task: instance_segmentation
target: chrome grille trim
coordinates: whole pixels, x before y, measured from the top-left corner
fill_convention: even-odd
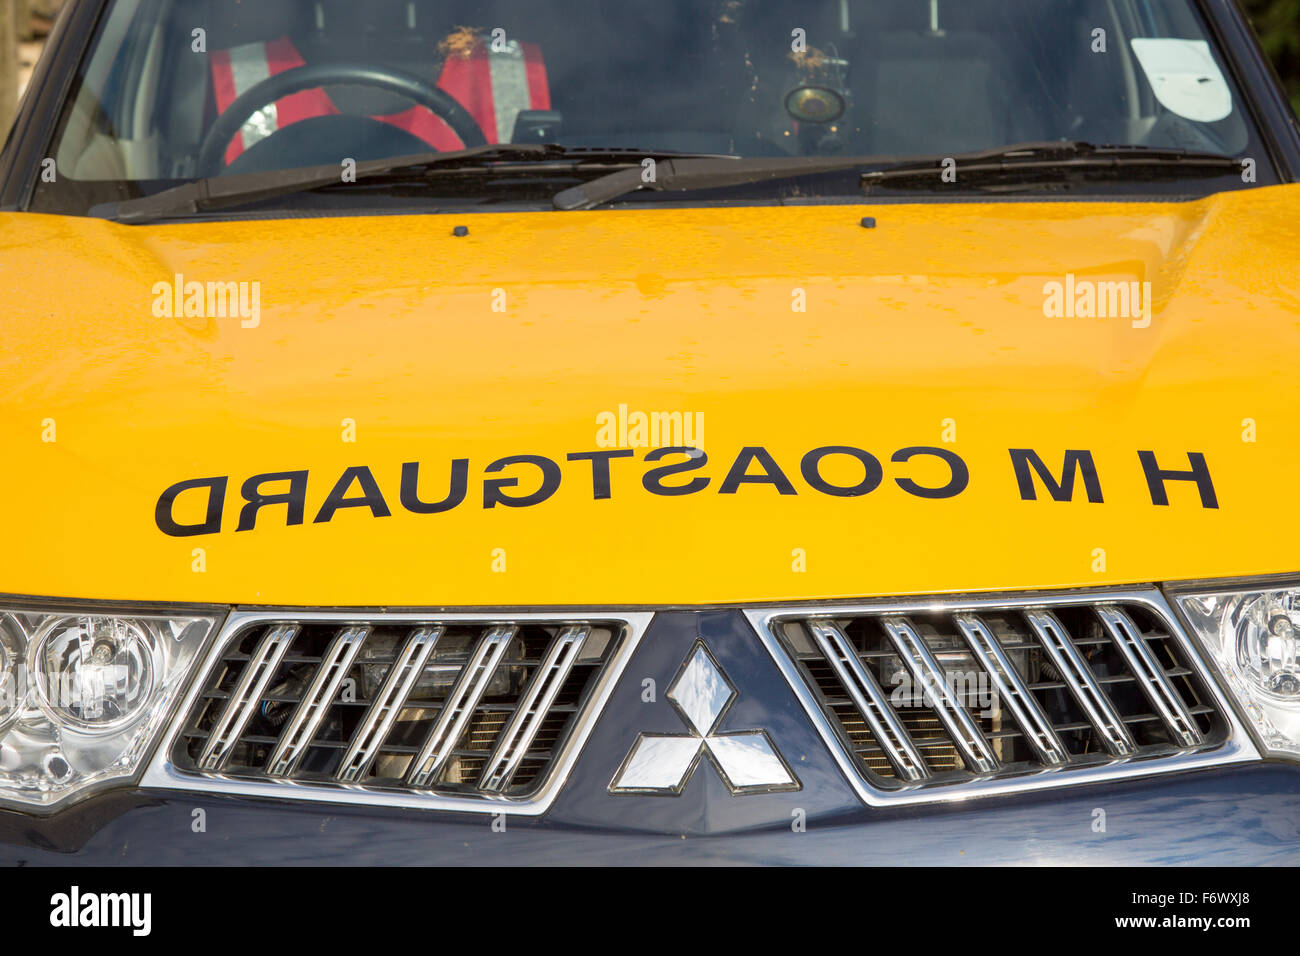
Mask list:
[[[1058,669],[1068,688],[1092,723],[1108,751],[1117,756],[1130,756],[1137,750],[1136,744],[1111,703],[1056,616],[1049,611],[1028,611],[1026,618]]]
[[[496,669],[518,629],[512,625],[494,627],[480,641],[469,663],[462,672],[427,739],[416,758],[412,762],[406,781],[414,787],[426,787],[438,777],[450,758],[455,741],[461,736],[475,709],[485,693]]]
[[[230,745],[237,740],[253,715],[261,698],[298,631],[296,626],[286,625],[272,629],[262,640],[254,653],[253,659],[245,670],[207,741],[198,762],[200,769],[210,772],[220,771],[228,757]]]
[[[350,609],[335,611],[305,611],[298,609],[237,609],[231,613],[211,647],[204,654],[204,660],[141,779],[141,788],[217,793],[262,798],[469,813],[505,813],[522,816],[540,816],[550,808],[569,775],[598,718],[653,619],[653,612],[612,608],[575,608],[557,612],[526,611],[459,612]],[[301,627],[326,625],[404,628],[410,633],[424,626],[471,626],[485,629],[499,625],[566,627],[584,623],[615,631],[603,665],[592,674],[581,707],[572,713],[571,728],[557,743],[540,788],[526,797],[484,792],[462,794],[420,790],[379,789],[348,782],[318,782],[295,779],[255,779],[178,767],[173,756],[190,714],[203,697],[210,677],[236,641],[252,627],[274,625]]]
[[[998,761],[979,728],[964,705],[958,700],[947,686],[942,670],[933,655],[905,617],[887,617],[882,619],[882,624],[917,683],[935,699],[937,714],[970,767],[977,773],[994,773],[998,768]]]
[[[363,721],[362,727],[349,745],[336,776],[343,782],[356,782],[370,767],[378,752],[380,744],[390,731],[400,711],[402,703],[408,698],[444,630],[442,627],[428,627],[419,629],[409,637],[396,663]]]
[[[882,689],[854,652],[842,630],[834,622],[812,620],[808,623],[810,631],[841,680],[858,710],[871,727],[895,769],[905,780],[914,781],[929,777],[930,773],[910,736],[899,720]]]
[[[545,660],[533,678],[523,698],[502,735],[500,742],[490,758],[480,779],[479,789],[489,791],[500,791],[508,781],[539,732],[543,721],[590,632],[590,627],[574,626],[565,629],[551,644]]]
[[[307,692],[299,705],[267,762],[267,773],[272,776],[289,776],[296,770],[305,754],[307,744],[314,736],[327,711],[328,704],[336,695],[366,637],[371,630],[367,627],[349,627],[341,630],[332,643]]]
[[[954,618],[958,628],[992,680],[1002,699],[1024,732],[1027,740],[1047,766],[1055,766],[1065,763],[1066,755],[1063,745],[1044,712],[1008,658],[992,632],[978,616],[973,614],[956,614]]]
[[[1139,685],[1156,708],[1170,733],[1186,747],[1200,746],[1203,742],[1203,736],[1148,647],[1131,618],[1118,607],[1100,607],[1097,613],[1134,673],[1139,678]]]
[[[1152,587],[923,597],[862,602],[823,602],[750,608],[744,612],[852,788],[867,805],[882,807],[938,803],[1130,779],[1260,760],[1259,752],[1161,591]],[[942,777],[900,782],[898,787],[884,788],[873,783],[834,714],[825,707],[821,695],[810,687],[800,664],[785,646],[779,630],[790,624],[841,622],[860,617],[915,616],[928,614],[988,618],[1003,614],[1022,616],[1033,609],[1077,613],[1115,605],[1134,606],[1158,620],[1164,637],[1193,671],[1203,698],[1221,723],[1221,736],[1202,748],[1153,757],[1121,757],[1098,752],[1097,763],[1083,766],[1046,766],[1031,772],[979,777],[953,782]],[[1022,636],[1038,647],[1038,639],[1027,626]]]

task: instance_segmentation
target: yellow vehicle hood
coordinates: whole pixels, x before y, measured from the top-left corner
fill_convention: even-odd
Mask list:
[[[1229,193],[1194,202],[922,204],[309,219],[129,227],[83,218],[0,214],[0,332],[2,592],[91,598],[305,605],[471,606],[704,604],[1093,585],[1300,571],[1290,504],[1300,470],[1300,276],[1300,186]],[[257,282],[257,317],[184,314],[185,283]],[[1151,317],[1090,314],[1081,289],[1108,281],[1150,283]],[[289,504],[266,504],[241,531],[245,484],[256,475],[305,472],[254,488],[269,496],[305,479],[299,524]],[[415,513],[402,502],[403,465],[417,467],[419,500],[437,503],[463,467],[465,500],[438,513]],[[1081,466],[1069,500],[1056,500],[1028,453],[1060,480],[1067,451],[1096,468],[1091,486]],[[1163,471],[1208,472],[1209,482],[1148,477],[1140,452]],[[585,453],[612,451],[607,495]],[[203,527],[218,479],[226,480],[216,524]],[[674,463],[691,468],[657,480],[646,473]],[[549,461],[561,474],[557,488],[541,490]],[[699,444],[694,459],[655,447]],[[880,485],[867,492],[871,459],[881,463]]]

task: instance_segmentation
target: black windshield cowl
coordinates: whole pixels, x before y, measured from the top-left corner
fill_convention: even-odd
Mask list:
[[[553,208],[568,211],[592,209],[637,191],[694,191],[745,185],[865,168],[860,183],[867,193],[874,187],[1008,190],[1058,184],[1081,176],[1131,175],[1135,178],[1220,176],[1241,171],[1239,159],[1205,152],[1135,146],[1102,146],[1081,142],[1028,143],[950,156],[867,156],[744,158],[734,156],[668,153],[620,148],[575,148],[552,144],[505,144],[357,163],[355,183],[368,185],[405,184],[465,173],[537,179],[580,174],[595,178],[554,194]],[[339,166],[331,165],[201,179],[146,197],[96,207],[93,213],[128,225],[230,209],[295,193],[346,187]],[[944,181],[945,169],[955,172],[955,182]],[[646,160],[655,160],[649,173]]]
[[[527,177],[553,176],[558,172],[602,176],[611,170],[633,167],[638,171],[646,158],[670,160],[687,154],[648,152],[625,148],[566,147],[558,144],[498,144],[457,151],[399,157],[356,163],[355,184],[410,183],[470,170],[486,175],[496,174]],[[340,165],[328,165],[199,179],[150,196],[95,207],[92,214],[128,225],[231,209],[292,194],[352,185],[353,180],[344,181]]]

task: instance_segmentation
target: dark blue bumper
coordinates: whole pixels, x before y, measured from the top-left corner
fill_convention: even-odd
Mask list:
[[[1300,768],[1260,765],[1036,795],[992,799],[961,807],[863,810],[807,820],[806,832],[794,833],[789,818],[775,818],[768,827],[708,835],[643,833],[581,827],[556,820],[507,819],[504,833],[492,831],[490,818],[406,811],[381,811],[215,797],[194,800],[188,795],[143,792],[105,796],[44,820],[13,814],[0,815],[0,863],[37,865],[332,864],[352,865],[705,864],[929,865],[1051,864],[1060,865],[1255,865],[1300,863]],[[192,832],[195,808],[206,812],[206,833]],[[1093,832],[1094,809],[1106,811],[1106,833]]]

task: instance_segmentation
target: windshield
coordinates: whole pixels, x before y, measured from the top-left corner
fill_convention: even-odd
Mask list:
[[[562,0],[111,0],[72,89],[51,148],[59,175],[38,185],[32,208],[84,214],[95,204],[144,196],[199,178],[337,164],[345,183],[350,163],[496,144],[543,143],[616,152],[631,166],[630,153],[765,157],[948,156],[1025,142],[1070,141],[1259,157],[1260,172],[1251,178],[1205,169],[1194,187],[1134,170],[1073,185],[1076,192],[1205,192],[1273,181],[1238,88],[1192,0],[662,0],[647,4]],[[431,177],[416,189],[392,180],[365,184],[366,200],[416,208],[433,200],[526,205],[610,168],[556,170],[552,162],[544,175]],[[858,176],[826,175],[776,179],[685,195],[635,191],[622,202],[789,199],[808,201],[863,195]],[[347,206],[344,189],[275,198],[276,208]]]

